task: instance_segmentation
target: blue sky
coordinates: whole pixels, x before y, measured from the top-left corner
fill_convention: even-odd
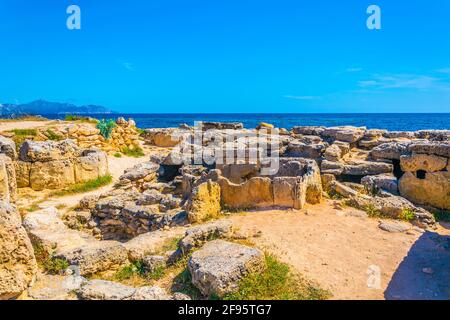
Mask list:
[[[0,103],[28,102],[37,99],[85,104],[100,104],[121,112],[217,112],[301,112],[450,112],[450,0],[394,0],[341,0],[276,0],[142,0],[115,1],[107,0],[32,0],[0,0]],[[372,4],[380,5],[382,12],[382,30],[368,30],[366,26],[366,8]],[[66,29],[66,8],[71,4],[80,5],[82,15],[82,30]]]

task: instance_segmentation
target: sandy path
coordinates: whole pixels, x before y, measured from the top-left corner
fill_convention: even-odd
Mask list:
[[[39,127],[46,126],[57,122],[53,121],[0,121],[0,132],[5,131],[7,131],[15,129],[31,129]]]
[[[109,155],[108,160],[109,171],[113,178],[113,183],[106,186],[87,193],[77,194],[61,197],[49,199],[39,204],[39,206],[43,208],[51,206],[57,206],[62,204],[68,209],[72,208],[77,205],[82,198],[88,195],[98,195],[109,191],[113,189],[114,183],[118,181],[119,177],[123,174],[125,170],[131,168],[137,164],[149,161],[150,155],[155,154],[161,152],[162,148],[149,148],[144,146],[143,148],[145,153],[145,156],[138,158],[129,157],[123,156],[119,158]]]
[[[435,298],[450,299],[450,230],[440,227],[437,233],[428,232],[424,234],[414,231],[410,234],[402,233],[388,233],[378,228],[378,220],[364,217],[357,217],[363,212],[350,208],[335,210],[329,201],[320,205],[309,206],[307,215],[303,211],[260,211],[231,216],[234,225],[245,231],[262,231],[261,237],[252,240],[258,246],[276,255],[283,261],[291,265],[307,278],[317,281],[322,287],[330,290],[336,299],[402,299],[406,298],[425,299]],[[381,273],[381,285],[379,289],[368,288],[368,276],[367,271],[370,266],[378,266]],[[427,274],[422,271],[423,268],[431,268],[434,274]]]

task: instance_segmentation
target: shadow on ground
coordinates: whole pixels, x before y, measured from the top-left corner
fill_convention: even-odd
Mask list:
[[[407,299],[425,300],[432,299],[443,299],[450,300],[450,236],[443,236],[433,232],[425,232],[414,244],[394,274],[384,294],[386,299],[398,299],[402,300]]]

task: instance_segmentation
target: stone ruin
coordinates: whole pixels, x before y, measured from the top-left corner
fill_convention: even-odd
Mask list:
[[[44,126],[36,128],[36,135],[26,137],[27,140],[38,141],[56,140],[60,140],[69,139],[73,140],[78,147],[82,149],[100,149],[106,152],[120,152],[126,147],[132,149],[140,145],[139,140],[139,133],[134,120],[130,119],[128,121],[121,117],[116,120],[116,125],[112,130],[110,138],[106,139],[100,134],[100,130],[96,128],[96,124],[87,122],[66,122],[58,120]],[[10,138],[14,137],[14,132],[1,132],[1,135]]]
[[[17,184],[19,188],[29,187],[37,191],[48,189],[61,189],[73,184],[86,182],[108,174],[108,161],[105,153],[98,150],[81,150],[73,141],[68,139],[58,142],[49,141],[43,142],[31,141],[27,141],[22,144],[19,154],[19,158],[16,162],[16,170]]]
[[[107,156],[104,152],[97,149],[81,149],[71,140],[38,142],[40,141],[25,141],[21,146],[18,155],[16,152],[14,141],[1,136],[0,143],[0,193],[0,199],[10,202],[14,202],[16,198],[17,188],[30,188],[34,190],[39,191],[46,189],[61,189],[74,184],[86,182],[108,174],[108,161]]]

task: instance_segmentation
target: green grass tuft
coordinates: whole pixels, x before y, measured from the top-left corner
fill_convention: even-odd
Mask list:
[[[99,188],[107,185],[111,183],[113,179],[111,175],[105,175],[93,180],[92,180],[82,183],[75,184],[64,189],[51,193],[50,196],[64,196],[72,194],[83,193],[98,189]]]
[[[49,140],[56,141],[60,141],[64,139],[65,138],[61,135],[57,133],[56,133],[51,129],[47,129],[45,133],[44,134]]]
[[[140,146],[135,146],[135,147],[131,149],[127,147],[122,148],[121,152],[125,155],[131,157],[137,158],[145,156],[145,154],[143,150]]]
[[[407,221],[411,221],[415,219],[415,215],[413,211],[410,209],[404,209],[401,213],[399,217],[399,219]]]
[[[37,130],[35,129],[14,129],[9,132],[11,132],[15,134],[13,135],[20,136],[36,136],[37,134]]]
[[[239,290],[235,293],[225,295],[222,299],[227,300],[321,300],[330,298],[331,294],[327,291],[322,289],[316,285],[309,282],[292,273],[288,265],[279,261],[272,255],[266,254],[265,260],[266,262],[266,269],[262,273],[254,274],[256,273],[249,274],[242,279],[239,284]],[[212,297],[211,298],[216,299],[219,297]]]
[[[118,152],[116,152],[113,156],[117,158],[121,158],[122,156],[122,154]]]
[[[97,119],[89,117],[82,116],[76,115],[66,115],[65,117],[65,121],[75,121],[84,123],[88,123],[97,124],[99,121]]]

